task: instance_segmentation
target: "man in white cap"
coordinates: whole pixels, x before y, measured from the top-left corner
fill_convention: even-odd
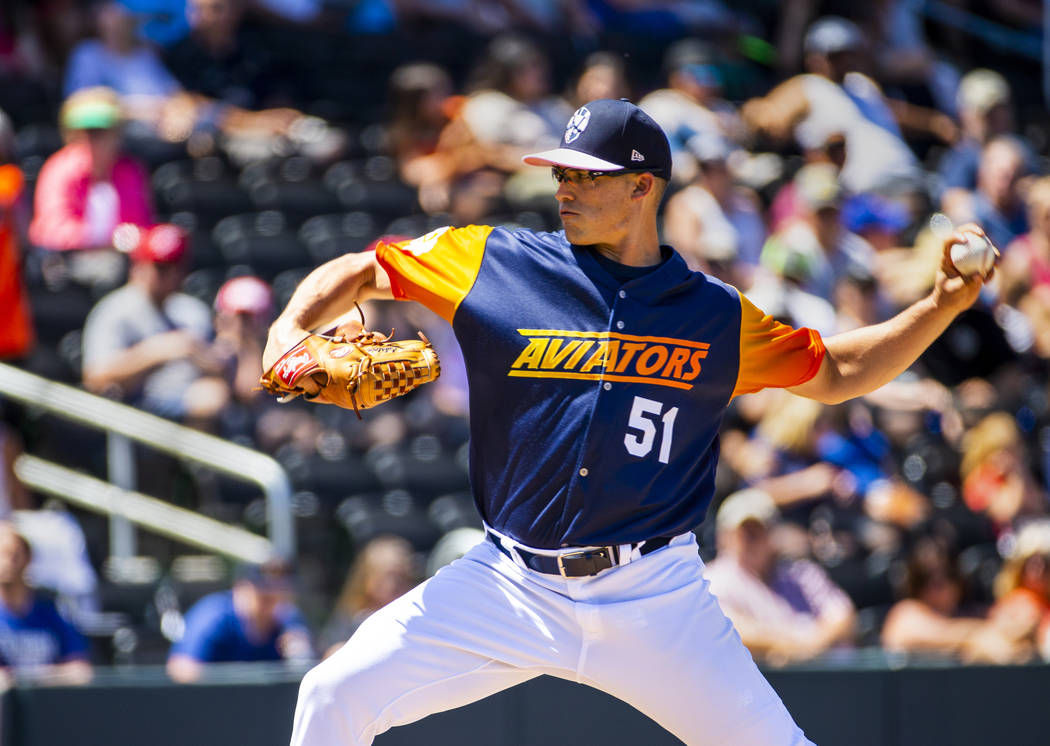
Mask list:
[[[980,68],[969,72],[960,80],[956,102],[961,129],[961,137],[944,156],[938,165],[941,193],[940,197],[941,209],[958,222],[969,219],[976,214],[973,198],[977,185],[983,147],[994,139],[1011,136],[1019,150],[1027,173],[1036,173],[1040,170],[1038,159],[1028,144],[1015,135],[1015,115],[1010,86],[1003,76],[992,70]]]
[[[807,560],[788,560],[780,558],[769,534],[779,520],[779,513],[771,497],[763,491],[751,488],[732,494],[721,505],[716,515],[717,557],[706,568],[704,573],[722,609],[732,621],[743,642],[754,655],[778,663],[815,657],[835,645],[850,642],[854,631],[855,612],[852,602],[819,565]]]
[[[910,191],[921,187],[921,170],[917,160],[903,139],[900,127],[927,132],[949,143],[955,135],[956,127],[950,118],[941,113],[886,98],[874,80],[859,71],[866,50],[864,37],[855,24],[843,18],[825,17],[814,23],[807,32],[804,43],[806,73],[789,79],[764,96],[750,100],[740,109],[744,120],[754,129],[780,140],[796,135],[797,128],[842,133],[846,138],[847,151],[841,177],[844,186],[851,192],[877,191],[890,192]]]

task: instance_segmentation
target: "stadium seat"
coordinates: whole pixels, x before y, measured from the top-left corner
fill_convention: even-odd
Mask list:
[[[249,194],[239,186],[233,175],[220,158],[213,156],[192,161],[179,161],[162,165],[152,174],[152,183],[158,209],[165,212],[191,211],[206,225],[212,225],[225,216],[248,212],[254,209],[254,204]]]
[[[422,435],[415,438],[407,445],[375,447],[365,455],[365,462],[369,464],[381,483],[388,488],[404,488],[428,503],[437,496],[452,492],[469,490],[469,478],[452,454],[446,453],[439,439],[433,435]]]
[[[354,453],[344,451],[335,458],[325,458],[319,454],[304,454],[291,447],[283,447],[277,454],[278,459],[288,472],[294,488],[313,492],[324,502],[333,504],[352,493],[377,491],[382,488],[382,482],[377,477],[369,463]]]
[[[82,328],[87,315],[97,301],[89,289],[77,284],[69,284],[62,288],[53,290],[43,287],[31,285],[28,290],[31,310],[38,339],[43,345],[56,345],[62,337],[72,331]]]
[[[214,301],[217,291],[226,279],[226,272],[222,268],[207,268],[197,269],[189,273],[183,281],[181,291],[198,299],[210,306]]]
[[[420,211],[415,191],[397,179],[395,166],[391,158],[383,156],[373,156],[362,162],[342,161],[333,165],[325,172],[324,183],[339,199],[344,209],[351,211],[363,210],[373,213],[377,219],[388,220]]]
[[[481,521],[476,509],[473,498],[469,491],[441,495],[433,500],[427,508],[428,518],[443,532],[447,532],[457,528],[466,527],[480,527]]]
[[[274,300],[274,307],[277,309],[285,308],[295,289],[301,281],[309,272],[309,268],[297,268],[282,272],[275,277],[271,284]]]
[[[377,229],[371,215],[363,210],[357,212],[317,215],[306,220],[298,231],[299,238],[305,245],[314,263],[322,263],[344,253],[360,251],[367,247],[375,237]]]
[[[60,149],[64,143],[60,132],[56,125],[49,124],[32,124],[20,128],[15,135],[14,148],[14,155],[19,162],[33,156],[45,158]]]
[[[223,219],[215,226],[212,237],[228,265],[247,265],[254,273],[270,281],[283,271],[313,264],[306,249],[295,234],[287,230],[287,221],[283,213],[271,210],[255,214],[234,215]]]
[[[370,493],[353,495],[342,501],[336,509],[336,517],[358,547],[370,539],[382,534],[395,534],[408,540],[416,550],[428,551],[440,537],[441,533],[417,505],[411,493],[404,490],[392,490],[382,494]]]
[[[250,195],[257,210],[279,210],[295,224],[315,215],[337,211],[342,207],[340,201],[313,173],[313,167],[309,160],[299,155],[284,160],[251,164],[241,172],[239,183]]]
[[[418,213],[399,217],[390,222],[382,232],[383,235],[389,235],[413,237],[421,236],[433,230],[450,224],[451,218],[444,214],[432,215]]]
[[[995,600],[994,587],[994,581],[1003,563],[1002,558],[995,543],[985,543],[968,547],[959,554],[958,565],[964,579],[971,598],[975,603],[990,604]]]
[[[880,637],[882,627],[891,607],[890,603],[861,609],[857,613],[856,632],[856,644],[860,647],[879,647],[881,643]]]
[[[63,376],[63,380],[70,380],[79,381],[81,377],[82,361],[82,331],[77,329],[69,332],[60,339],[56,347],[57,354],[66,367],[68,379]]]
[[[210,231],[213,226],[205,220],[201,219],[196,213],[189,211],[180,211],[167,216],[161,216],[161,221],[170,222],[180,227],[190,235],[191,249],[191,268],[211,268],[225,266],[225,261],[220,251],[212,240]]]

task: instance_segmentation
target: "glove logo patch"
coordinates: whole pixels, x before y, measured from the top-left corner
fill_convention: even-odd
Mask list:
[[[309,369],[316,367],[315,361],[309,351],[304,348],[299,351],[290,355],[282,360],[275,366],[274,371],[278,378],[287,386],[293,386],[296,380]]]
[[[310,335],[286,353],[259,381],[264,389],[278,396],[282,404],[300,395],[353,410],[360,418],[360,410],[368,409],[435,379],[440,375],[440,362],[428,339],[420,331],[418,340],[388,341],[385,335],[369,332],[363,332],[345,342],[321,335]],[[320,390],[310,393],[296,386],[296,381],[306,375],[314,376]]]

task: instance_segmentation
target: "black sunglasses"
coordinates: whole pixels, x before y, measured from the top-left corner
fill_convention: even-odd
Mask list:
[[[582,184],[584,179],[589,179],[592,183],[598,178],[604,176],[614,176],[637,173],[645,173],[650,171],[650,169],[625,169],[610,171],[595,171],[569,168],[558,166],[551,166],[552,177],[556,183],[561,184],[567,182],[576,185]]]

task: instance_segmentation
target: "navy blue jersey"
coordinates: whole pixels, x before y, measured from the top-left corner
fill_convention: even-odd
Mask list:
[[[470,386],[471,482],[478,509],[489,526],[529,546],[548,548],[628,543],[690,531],[702,521],[713,493],[719,429],[724,410],[734,395],[770,386],[794,386],[816,375],[825,351],[816,331],[791,329],[761,313],[734,289],[704,274],[690,271],[678,255],[666,248],[665,261],[642,276],[621,283],[600,264],[591,248],[571,246],[562,233],[539,233],[473,226],[461,229],[441,229],[409,243],[378,245],[377,257],[390,276],[395,298],[418,300],[450,321],[462,348]]]

